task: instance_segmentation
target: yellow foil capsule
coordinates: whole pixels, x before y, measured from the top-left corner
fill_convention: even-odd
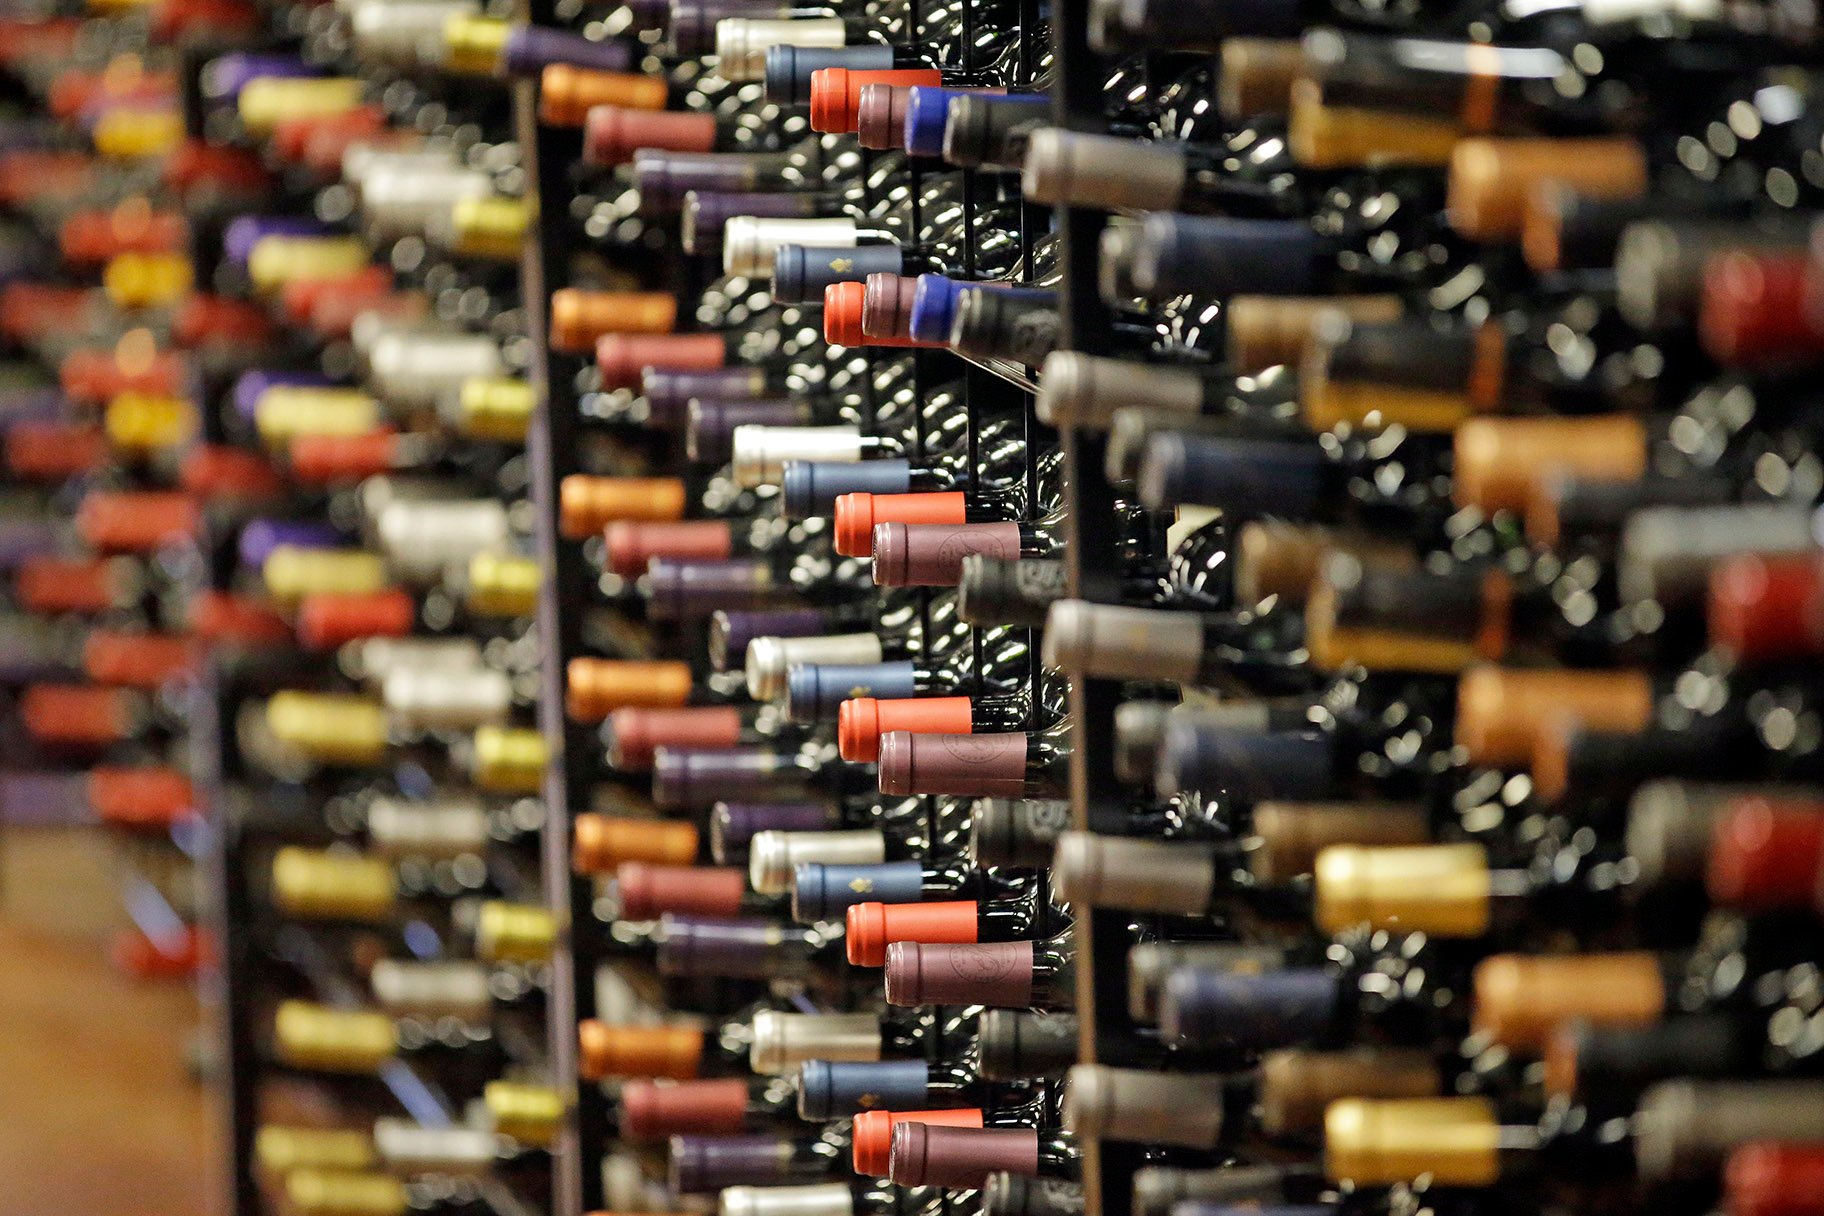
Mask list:
[[[566,1112],[563,1095],[554,1088],[504,1081],[492,1081],[484,1086],[484,1102],[497,1131],[522,1143],[537,1146],[548,1146],[554,1142]]]
[[[117,447],[134,451],[150,451],[168,449],[186,443],[197,431],[198,420],[195,407],[186,399],[138,393],[124,393],[110,400],[105,410],[104,427],[110,441]]]
[[[291,119],[322,118],[346,112],[361,104],[365,86],[363,81],[353,78],[295,78],[266,76],[253,79],[242,88],[237,97],[237,110],[243,127],[253,135],[268,135],[279,122]]]
[[[472,742],[471,774],[476,784],[487,790],[511,793],[537,793],[541,788],[550,753],[544,737],[539,731],[527,728],[483,727],[475,732]]]
[[[1483,935],[1489,924],[1490,877],[1485,850],[1474,844],[1395,847],[1330,846],[1318,854],[1314,867],[1316,924],[1325,931],[1333,934],[1361,924],[1398,932],[1424,932],[1447,938],[1469,938]]]
[[[267,389],[256,401],[254,414],[255,424],[263,440],[273,446],[284,446],[299,436],[352,437],[370,434],[382,423],[382,411],[377,399],[356,389],[280,385]]]
[[[524,442],[537,401],[530,383],[506,377],[473,377],[463,382],[458,398],[456,426],[465,437],[508,443]]]
[[[371,1136],[367,1133],[355,1130],[284,1126],[263,1126],[257,1131],[254,1148],[255,1159],[263,1170],[272,1175],[283,1175],[299,1169],[363,1170],[372,1166],[377,1160]]]
[[[194,285],[194,272],[188,258],[180,254],[158,253],[123,253],[111,259],[103,271],[103,285],[108,298],[120,308],[141,308],[168,305],[188,294]]]
[[[257,241],[248,255],[247,272],[254,287],[261,291],[273,291],[289,283],[338,278],[356,273],[372,263],[372,253],[364,242],[356,237],[309,237],[271,235]]]
[[[1494,1184],[1500,1177],[1500,1127],[1493,1104],[1481,1097],[1389,1100],[1342,1099],[1329,1104],[1324,1119],[1325,1167],[1330,1178],[1363,1186],[1393,1185],[1428,1177],[1435,1185],[1477,1187]]]
[[[509,261],[519,258],[531,222],[532,208],[525,200],[505,197],[459,199],[452,207],[450,218],[450,244],[454,252],[464,256]]]
[[[136,159],[163,156],[174,150],[182,141],[184,134],[181,114],[171,110],[148,110],[122,105],[99,115],[92,130],[92,138],[97,154],[114,159]]]
[[[513,28],[512,23],[501,19],[470,15],[452,17],[444,28],[445,66],[452,71],[474,74],[491,74],[498,70],[504,49]]]
[[[369,764],[379,760],[386,751],[388,735],[384,708],[379,703],[352,696],[289,691],[276,694],[267,701],[266,725],[273,738],[319,761],[330,763]]]
[[[286,1209],[295,1216],[403,1216],[409,1209],[406,1187],[402,1181],[386,1174],[317,1169],[294,1171],[285,1181]]]
[[[536,559],[484,553],[475,555],[468,563],[466,605],[473,614],[496,617],[513,617],[530,615],[536,610],[538,591],[542,581],[542,570]]]
[[[353,1074],[373,1074],[398,1051],[394,1022],[384,1015],[367,1011],[338,1009],[305,1001],[286,1000],[277,1007],[274,1023],[274,1049],[279,1060],[293,1067]]]
[[[262,568],[263,580],[267,591],[274,599],[288,603],[311,594],[365,594],[381,591],[390,585],[384,562],[378,555],[362,550],[336,550],[280,545],[270,553]]]
[[[393,867],[385,861],[345,852],[315,850],[292,846],[276,851],[271,867],[271,893],[274,904],[289,915],[300,917],[364,920],[382,920],[393,911],[396,895],[396,877]]]
[[[551,912],[543,907],[489,900],[480,907],[475,928],[475,947],[477,956],[485,960],[500,962],[536,962],[549,958],[557,936],[556,921]]]

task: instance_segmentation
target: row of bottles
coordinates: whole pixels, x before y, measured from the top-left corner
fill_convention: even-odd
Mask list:
[[[517,258],[533,210],[511,125],[511,75],[598,54],[607,44],[569,37],[533,44],[475,5],[443,5],[456,51],[431,61],[406,52],[432,27],[395,28],[391,4],[250,6],[237,22],[189,12],[181,33],[138,11],[23,20],[8,28],[25,49],[9,64],[22,98],[4,155],[22,262],[0,291],[0,333],[45,387],[7,414],[8,473],[57,535],[13,568],[21,668],[78,662],[92,687],[27,686],[18,703],[27,732],[111,725],[78,759],[135,759],[133,793],[181,808],[191,850],[208,861],[210,1068],[233,1096],[232,1211],[324,1216],[549,1211],[551,1157],[567,1106],[553,1080],[545,1019],[557,922],[545,905],[539,851],[548,745],[534,725],[542,651],[533,621],[543,572],[533,545],[526,436],[534,405]],[[86,775],[91,790],[125,779],[100,766]],[[131,696],[130,712],[94,701]]]
[[[554,67],[538,80],[542,348],[555,486],[557,600],[576,966],[601,980],[576,1009],[581,1195],[603,1210],[816,1213],[1530,1210],[1814,1211],[1824,1109],[1814,1036],[1823,842],[1811,683],[1818,462],[1803,377],[1816,362],[1810,28],[1770,9],[1259,6],[1105,2],[623,6],[611,22],[643,73]],[[629,1012],[624,987],[670,1012]]]

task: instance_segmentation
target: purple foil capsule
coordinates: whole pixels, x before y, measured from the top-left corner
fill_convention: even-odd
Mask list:
[[[330,387],[334,385],[332,378],[316,373],[258,369],[246,372],[236,380],[231,393],[233,406],[237,414],[249,420],[253,418],[260,398],[268,389],[281,386],[292,387]]]
[[[219,56],[209,61],[200,72],[201,90],[207,99],[218,102],[234,100],[250,81],[264,77],[294,78],[318,75],[318,70],[293,55],[238,52]]]
[[[636,151],[633,159],[632,180],[640,196],[641,210],[649,214],[679,211],[687,194],[693,191],[716,192],[751,192],[760,184],[763,169],[779,160],[773,154],[738,152],[714,153],[682,153],[649,149]]]
[[[87,773],[78,771],[20,771],[0,775],[0,822],[10,826],[29,827],[74,826],[92,822],[94,818],[89,799]]]
[[[532,76],[555,64],[564,64],[590,70],[624,73],[632,64],[632,51],[627,43],[610,40],[595,40],[552,28],[528,25],[515,27],[509,35],[503,51],[503,65],[508,73],[519,76]]]
[[[238,558],[242,567],[251,572],[259,572],[273,551],[280,546],[311,548],[334,548],[344,543],[344,538],[334,527],[320,521],[255,519],[243,526],[238,539]]]
[[[692,400],[713,399],[750,400],[772,395],[773,390],[764,371],[755,367],[737,366],[710,370],[679,370],[651,367],[644,369],[641,379],[642,393],[648,403],[649,415],[647,425],[657,429],[678,430],[686,423],[688,405]]]
[[[784,14],[790,6],[778,0],[671,0],[669,7],[670,40],[673,48],[680,56],[689,57],[713,53],[715,47],[715,26],[721,19],[733,17],[760,17]]]
[[[662,917],[662,935],[657,952],[657,967],[661,974],[688,977],[738,979],[765,979],[780,974],[782,929],[777,922],[761,919],[712,920],[668,914]]]
[[[245,265],[253,249],[259,241],[271,236],[305,237],[321,235],[329,231],[326,225],[304,217],[286,216],[241,216],[231,221],[222,232],[222,248],[225,258],[238,265]]]
[[[735,427],[745,425],[765,425],[784,426],[809,424],[812,419],[810,406],[799,399],[748,401],[710,400],[692,400],[689,406],[686,433],[687,454],[691,460],[714,465],[727,462],[732,455],[732,437]]]
[[[775,578],[770,562],[760,559],[717,561],[677,561],[656,557],[649,562],[645,582],[649,615],[658,619],[681,619],[707,616],[720,609],[750,609],[765,606],[775,595]]]
[[[818,196],[802,192],[741,192],[692,191],[683,199],[680,234],[686,252],[700,256],[716,254],[721,250],[723,231],[729,219],[741,216],[785,218],[805,218],[817,215]]]
[[[705,807],[727,797],[773,793],[788,795],[801,792],[803,772],[791,764],[788,757],[770,750],[755,748],[693,750],[659,747],[654,754],[652,782],[652,802],[663,807]]]
[[[836,825],[832,810],[827,804],[809,802],[755,803],[751,802],[719,802],[714,806],[710,818],[711,851],[718,864],[728,864],[743,858],[754,835],[763,831],[801,832],[826,830]]]
[[[729,1186],[778,1184],[794,1180],[796,1148],[792,1140],[771,1136],[673,1136],[670,1143],[672,1190],[682,1194],[711,1193]]]
[[[48,518],[0,519],[0,569],[11,569],[31,557],[55,552],[60,546],[60,537]]]
[[[712,665],[719,671],[738,670],[744,667],[749,644],[757,637],[799,637],[814,636],[832,631],[830,618],[823,612],[813,609],[792,609],[772,611],[738,611],[720,610],[712,615],[709,630],[709,646]]]

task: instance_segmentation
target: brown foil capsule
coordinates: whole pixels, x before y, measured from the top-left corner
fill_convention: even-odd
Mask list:
[[[716,139],[716,117],[710,113],[662,111],[603,104],[586,110],[584,125],[584,160],[591,164],[603,166],[621,165],[631,160],[636,150],[648,148],[684,152],[712,152]]]
[[[1252,872],[1263,883],[1283,883],[1312,872],[1319,851],[1334,845],[1388,846],[1424,844],[1430,840],[1429,818],[1423,808],[1414,804],[1359,802],[1319,803],[1264,802],[1255,807],[1251,820],[1260,847],[1249,856]]]
[[[963,796],[1020,798],[1026,796],[1025,787],[1028,736],[1024,734],[913,734],[906,732],[890,732],[880,737],[878,766],[880,792],[894,796],[944,794]]]
[[[1299,40],[1250,37],[1230,37],[1222,40],[1219,56],[1217,110],[1231,126],[1237,126],[1254,115],[1284,113],[1289,107],[1294,84],[1304,70],[1304,56]]]
[[[1273,1136],[1290,1136],[1322,1130],[1325,1109],[1331,1102],[1347,1098],[1397,1099],[1437,1097],[1444,1086],[1435,1062],[1426,1052],[1391,1049],[1356,1049],[1336,1052],[1293,1050],[1271,1052],[1262,1056],[1259,1065],[1259,1105],[1262,1130]]]
[[[652,1139],[675,1134],[732,1135],[743,1131],[748,1098],[748,1083],[738,1078],[682,1081],[671,1085],[643,1079],[624,1086],[620,1094],[620,1127],[623,1135],[638,1139]]]
[[[1277,365],[1298,365],[1311,339],[1313,322],[1323,313],[1338,310],[1357,323],[1384,323],[1396,321],[1404,309],[1398,298],[1388,295],[1345,297],[1241,296],[1231,298],[1227,320],[1227,351],[1230,363],[1238,373],[1252,373]]]
[[[687,497],[683,480],[671,478],[601,477],[574,473],[564,478],[560,488],[560,528],[568,539],[584,539],[603,531],[609,523],[621,520],[664,522],[680,520],[684,514]]]
[[[1529,764],[1544,725],[1565,717],[1599,731],[1637,731],[1645,728],[1653,713],[1652,681],[1645,673],[1624,671],[1523,670],[1482,666],[1466,673],[1459,679],[1455,739],[1473,766],[1508,767]]]
[[[1293,157],[1299,164],[1312,169],[1395,166],[1441,166],[1450,162],[1452,151],[1463,133],[1455,119],[1442,119],[1323,104],[1320,85],[1311,80],[1299,80],[1291,85],[1288,138]]]
[[[615,710],[627,707],[674,708],[684,706],[690,699],[693,683],[689,664],[679,661],[612,660],[588,658],[572,659],[566,669],[567,713],[576,721],[599,722]]]
[[[680,865],[654,865],[642,862],[624,862],[615,870],[621,917],[631,920],[652,920],[667,913],[714,919],[732,919],[740,916],[746,884],[745,869]]]
[[[1587,196],[1613,199],[1634,198],[1648,189],[1646,157],[1639,144],[1629,139],[1514,139],[1476,138],[1462,140],[1451,155],[1446,207],[1450,225],[1462,235],[1478,241],[1510,240],[1521,236],[1529,194],[1544,181],[1566,185]]]
[[[592,353],[598,339],[610,334],[671,334],[677,322],[677,298],[668,292],[604,292],[564,287],[551,294],[548,342],[553,349],[574,354]]]
[[[1478,964],[1474,972],[1472,1030],[1496,1044],[1527,1055],[1539,1052],[1556,1026],[1574,1020],[1596,1025],[1621,1026],[1647,1025],[1658,1020],[1666,1010],[1668,996],[1659,958],[1650,952],[1537,957],[1512,954],[1492,956]]]
[[[1640,418],[1615,415],[1578,418],[1474,418],[1455,430],[1453,496],[1457,504],[1490,513],[1506,510],[1524,514],[1543,491],[1546,478],[1567,475],[1586,480],[1621,482],[1640,480],[1647,472],[1647,432]]]

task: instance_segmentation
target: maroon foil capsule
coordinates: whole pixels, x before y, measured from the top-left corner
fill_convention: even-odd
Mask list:
[[[1027,1128],[966,1128],[902,1121],[893,1126],[888,1175],[898,1185],[980,1190],[990,1174],[1003,1172],[1030,1177],[1038,1174],[1039,1142],[1037,1130]]]
[[[884,795],[906,796],[943,794],[995,798],[1019,798],[1025,795],[1029,735],[1023,734],[916,734],[895,731],[881,735],[879,746],[879,788]]]
[[[714,750],[686,750],[660,746],[654,754],[652,786],[654,804],[672,808],[705,807],[728,797],[763,797],[770,793],[792,794],[800,791],[799,772],[773,751],[756,748],[729,748]]]
[[[727,1186],[779,1184],[792,1181],[793,1146],[790,1140],[769,1136],[722,1136],[676,1135],[670,1140],[671,1188],[680,1195],[716,1192]]]
[[[997,1008],[1031,1008],[1034,983],[1034,948],[1032,942],[942,944],[901,941],[887,946],[884,981],[886,1000],[892,1005],[904,1007],[927,1005],[984,1005]]]
[[[874,150],[892,150],[904,147],[907,109],[911,87],[871,83],[860,88],[857,109],[857,138],[862,147]]]
[[[888,272],[869,274],[865,280],[862,308],[862,332],[870,338],[911,340],[910,327],[917,278]]]
[[[873,533],[874,579],[877,586],[956,586],[961,582],[963,559],[976,554],[1003,561],[1016,561],[1020,559],[1021,535],[1018,523],[928,524],[877,523]]]

